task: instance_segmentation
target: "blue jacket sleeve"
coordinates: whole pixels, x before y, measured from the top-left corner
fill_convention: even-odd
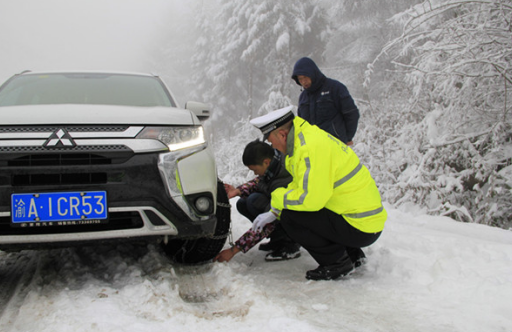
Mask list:
[[[359,111],[356,105],[347,88],[342,83],[338,82],[336,92],[336,101],[335,101],[337,108],[342,114],[344,121],[346,132],[347,142],[352,140],[357,130],[358,122],[360,115]]]

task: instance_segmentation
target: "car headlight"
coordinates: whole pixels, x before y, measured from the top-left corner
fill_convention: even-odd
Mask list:
[[[170,151],[174,151],[189,148],[196,146],[202,145],[206,143],[202,126],[189,126],[185,127],[147,127],[136,137],[143,139],[156,139],[164,143],[169,147]]]

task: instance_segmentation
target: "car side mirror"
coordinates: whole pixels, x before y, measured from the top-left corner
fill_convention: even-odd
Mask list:
[[[210,115],[210,111],[209,106],[203,103],[199,102],[192,101],[188,101],[185,105],[185,109],[187,109],[193,112],[198,118],[198,119],[202,121],[208,119]]]

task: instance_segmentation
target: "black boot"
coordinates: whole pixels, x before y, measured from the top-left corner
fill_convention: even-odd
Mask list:
[[[310,280],[332,280],[348,275],[354,271],[354,266],[350,258],[345,251],[342,257],[332,264],[326,265],[320,265],[317,269],[313,270],[307,271],[306,278]]]
[[[346,250],[350,258],[353,263],[355,268],[357,268],[367,263],[367,259],[362,249],[358,248],[346,247]]]
[[[279,261],[293,259],[297,258],[301,256],[300,249],[300,245],[296,243],[290,242],[284,244],[281,248],[274,250],[270,253],[266,255],[265,260],[268,261]]]
[[[272,241],[272,238],[269,242],[260,244],[259,249],[259,250],[264,251],[273,251],[281,248],[282,246],[283,248],[284,242],[282,241]]]

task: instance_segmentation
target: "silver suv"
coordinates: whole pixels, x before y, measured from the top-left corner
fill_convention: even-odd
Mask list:
[[[23,72],[12,77],[0,87],[0,250],[33,249],[91,243],[95,241],[113,242],[118,240],[159,241],[169,255],[179,262],[194,263],[211,259],[222,249],[230,227],[230,213],[229,202],[222,184],[218,181],[213,153],[207,143],[201,122],[210,116],[207,106],[196,102],[188,102],[184,110],[180,108],[163,82],[158,77],[144,74],[92,72]]]

